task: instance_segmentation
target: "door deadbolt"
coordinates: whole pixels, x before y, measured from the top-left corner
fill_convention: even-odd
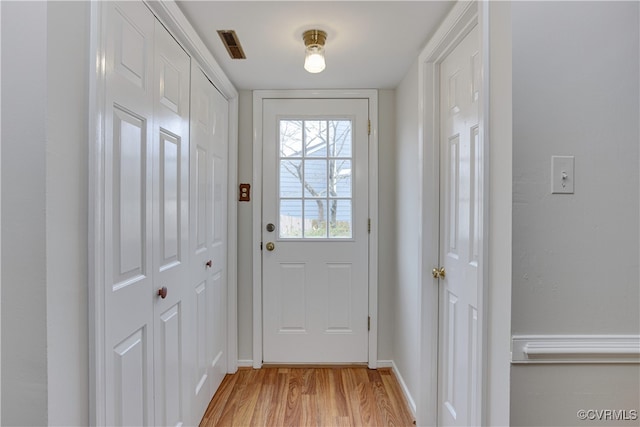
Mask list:
[[[269,251],[273,251],[275,248],[275,244],[273,242],[270,242],[266,243],[266,249]]]
[[[268,225],[267,223],[266,230],[269,232],[273,232],[275,229],[275,225],[273,223],[269,223]]]

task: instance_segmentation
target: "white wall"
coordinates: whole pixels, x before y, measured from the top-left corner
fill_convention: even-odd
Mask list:
[[[394,200],[394,164],[393,160],[395,107],[393,90],[380,90],[378,99],[379,117],[379,205],[379,239],[381,243],[379,249],[379,288],[378,293],[379,299],[378,360],[391,360],[393,353],[392,325],[393,321],[393,287],[395,264],[393,244],[394,218],[393,204]],[[241,366],[251,366],[253,357],[252,340],[253,328],[252,324],[253,314],[252,282],[253,278],[251,268],[252,262],[252,224],[253,218],[252,214],[253,192],[251,202],[238,203],[238,341],[238,357]],[[252,106],[253,100],[251,91],[239,91],[239,158],[238,183],[252,183],[253,145],[253,123]]]
[[[238,358],[241,366],[252,366],[253,355],[252,351],[253,321],[253,293],[252,252],[253,248],[252,227],[252,208],[254,195],[252,191],[251,196],[252,202],[238,202]],[[253,159],[253,100],[252,91],[239,91],[238,164],[238,183],[252,183]]]
[[[393,343],[395,316],[395,298],[396,263],[395,259],[396,235],[395,227],[396,221],[396,170],[395,158],[396,154],[396,148],[395,121],[396,117],[395,90],[379,90],[378,97],[379,132],[378,137],[379,145],[378,190],[379,216],[378,239],[379,243],[378,258],[379,263],[378,272],[378,359],[383,361],[394,360],[394,348]]]
[[[2,302],[2,425],[47,425],[47,349],[46,312],[45,190],[46,110],[46,65],[47,9],[45,3],[2,2],[2,37],[2,169],[2,281],[3,287]]]
[[[486,337],[484,386],[485,390],[483,424],[497,426],[509,425],[511,337],[512,221],[512,78],[512,30],[510,2],[484,2],[481,7],[482,19],[483,31],[483,38],[488,36],[488,42],[484,41],[483,46],[488,46],[488,56],[483,59],[489,67],[489,100],[485,99],[484,106],[489,108],[483,112],[489,116],[489,156],[488,257],[488,269],[489,277],[486,283],[485,317]]]
[[[88,312],[87,308],[88,274],[87,244],[88,234],[88,138],[89,16],[89,2],[48,2],[47,9],[48,14],[47,117],[46,182],[47,328],[48,342],[48,425],[87,425],[89,417],[88,362]]]
[[[87,171],[87,146],[88,8],[85,2],[18,3],[3,1],[2,28],[2,133],[3,146],[2,183],[3,234],[2,363],[2,425],[88,425],[87,266]]]
[[[419,258],[419,198],[416,192],[418,187],[419,149],[418,118],[418,63],[416,59],[396,90],[396,162],[395,192],[396,222],[394,227],[396,235],[396,278],[392,292],[395,294],[394,309],[393,357],[399,373],[404,380],[409,393],[415,399],[419,390],[419,319],[420,284],[418,279],[421,262]]]
[[[513,40],[513,259],[512,334],[640,334],[639,210],[639,4],[635,2],[516,2],[512,6]],[[576,416],[577,409],[640,409],[640,365],[582,365],[566,366],[513,365],[511,382],[511,424],[516,425],[575,425],[581,423]],[[552,155],[575,155],[575,195],[550,195],[550,167]]]
[[[2,130],[1,121],[2,118],[0,113],[0,300],[2,300],[1,291],[2,265],[1,248],[2,244],[1,233],[2,224],[1,217],[1,207],[2,203],[1,192],[2,185],[1,184],[1,163]],[[2,365],[2,351],[1,342],[2,330],[1,323],[2,315],[1,306],[2,304],[0,303],[0,380],[2,377],[1,369]],[[2,91],[1,87],[2,77],[2,56],[0,53],[0,101],[2,98]],[[2,414],[1,409],[2,405],[1,380],[0,381],[0,423],[2,419]],[[0,22],[1,24],[1,17],[2,5],[0,2]],[[0,30],[0,47],[2,42],[2,33]],[[0,112],[2,108],[1,105],[1,100],[0,103]],[[1,47],[0,50],[1,53]]]

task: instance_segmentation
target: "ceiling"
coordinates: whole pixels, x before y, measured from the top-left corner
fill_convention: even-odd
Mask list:
[[[349,89],[362,88],[377,89],[396,88],[421,50],[453,5],[452,1],[237,1],[177,1],[178,5],[237,89]],[[327,68],[320,74],[310,74],[303,69],[304,53],[303,31],[314,28],[328,32],[325,46]],[[218,35],[216,30],[235,30],[246,55],[247,59],[231,60]]]

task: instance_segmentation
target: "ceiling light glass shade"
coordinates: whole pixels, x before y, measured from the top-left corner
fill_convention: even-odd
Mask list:
[[[314,46],[308,46],[306,50],[304,66],[305,70],[311,73],[317,73],[322,72],[325,68],[324,47],[316,45]]]
[[[325,69],[324,46],[327,36],[326,32],[318,29],[312,29],[304,32],[303,34],[303,38],[305,46],[305,58],[304,69],[311,73],[319,73]]]

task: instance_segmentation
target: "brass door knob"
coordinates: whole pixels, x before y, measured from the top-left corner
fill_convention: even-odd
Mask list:
[[[165,299],[167,295],[168,292],[167,287],[163,287],[159,289],[158,288],[157,295],[159,296],[163,299]]]
[[[275,246],[273,242],[270,242],[266,243],[266,249],[269,251],[273,251],[275,248]]]
[[[446,271],[444,267],[436,268],[438,267],[432,269],[432,276],[437,279],[444,279],[446,275]]]

